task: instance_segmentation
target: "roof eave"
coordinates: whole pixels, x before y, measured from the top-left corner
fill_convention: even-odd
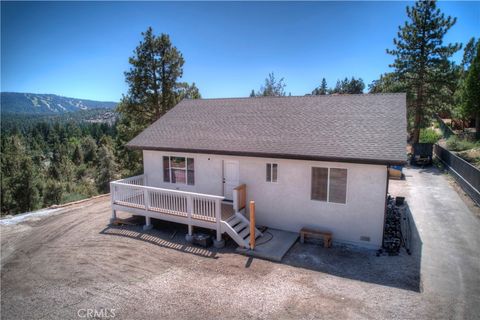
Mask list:
[[[193,149],[177,148],[165,147],[143,146],[127,144],[127,148],[137,150],[165,151],[172,152],[190,153],[211,154],[251,157],[287,159],[296,160],[322,161],[335,162],[355,163],[362,164],[391,165],[405,165],[407,160],[377,159],[353,158],[332,157],[324,156],[302,155],[288,154],[266,153],[247,152],[239,151],[212,150],[200,149]]]

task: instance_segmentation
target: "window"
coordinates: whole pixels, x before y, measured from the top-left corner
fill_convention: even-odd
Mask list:
[[[336,203],[346,204],[347,173],[347,169],[330,168],[323,168],[313,167],[312,170],[311,199],[314,200]]]
[[[347,169],[342,169],[330,168],[329,187],[329,202],[340,203],[346,203],[346,197],[347,175]]]
[[[183,184],[194,185],[194,158],[177,157],[171,156],[173,157],[163,156],[163,172],[164,182],[167,182]]]
[[[312,200],[327,201],[328,179],[328,168],[317,168],[313,167],[312,170],[312,175],[311,198]]]
[[[266,168],[266,181],[269,182],[277,182],[277,172],[278,164],[272,163],[267,163]]]

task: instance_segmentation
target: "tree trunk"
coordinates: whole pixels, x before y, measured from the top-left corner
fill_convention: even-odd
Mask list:
[[[420,129],[422,123],[422,119],[423,97],[423,86],[421,83],[418,87],[417,92],[417,97],[415,107],[414,123],[413,130],[412,143],[419,143]]]
[[[480,113],[478,110],[475,115],[475,129],[476,131],[475,136],[477,140],[480,139]]]

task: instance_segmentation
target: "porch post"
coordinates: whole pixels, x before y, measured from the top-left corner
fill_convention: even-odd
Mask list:
[[[151,223],[151,217],[147,216],[145,217],[146,223],[143,227],[143,229],[144,231],[152,229],[153,227]]]
[[[116,214],[116,210],[112,208],[112,215],[110,220],[110,224],[113,224],[117,218]]]
[[[216,225],[216,238],[214,241],[214,246],[217,248],[221,248],[225,246],[225,242],[222,238],[222,234],[221,225],[222,224],[221,217],[221,209],[222,211],[221,205],[221,201],[220,199],[216,199],[215,205]]]
[[[115,186],[113,182],[110,182],[110,191],[111,201],[112,215],[110,220],[110,224],[113,224],[117,218],[116,214],[116,210],[114,209],[115,191]]]
[[[193,242],[193,231],[192,218],[191,216],[193,212],[193,199],[191,195],[188,195],[187,198],[187,210],[188,228],[188,232],[185,238],[187,242]]]

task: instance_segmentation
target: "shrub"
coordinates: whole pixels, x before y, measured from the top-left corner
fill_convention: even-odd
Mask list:
[[[447,146],[448,150],[453,151],[462,151],[472,149],[479,145],[477,143],[463,139],[461,139],[456,136],[451,136],[447,141]]]
[[[435,129],[427,128],[426,129],[422,129],[420,132],[419,142],[422,143],[435,143],[441,138],[441,134],[436,131]]]
[[[457,155],[463,159],[464,160],[472,164],[473,165],[478,167],[480,164],[480,147],[478,147],[464,151],[458,153]]]

